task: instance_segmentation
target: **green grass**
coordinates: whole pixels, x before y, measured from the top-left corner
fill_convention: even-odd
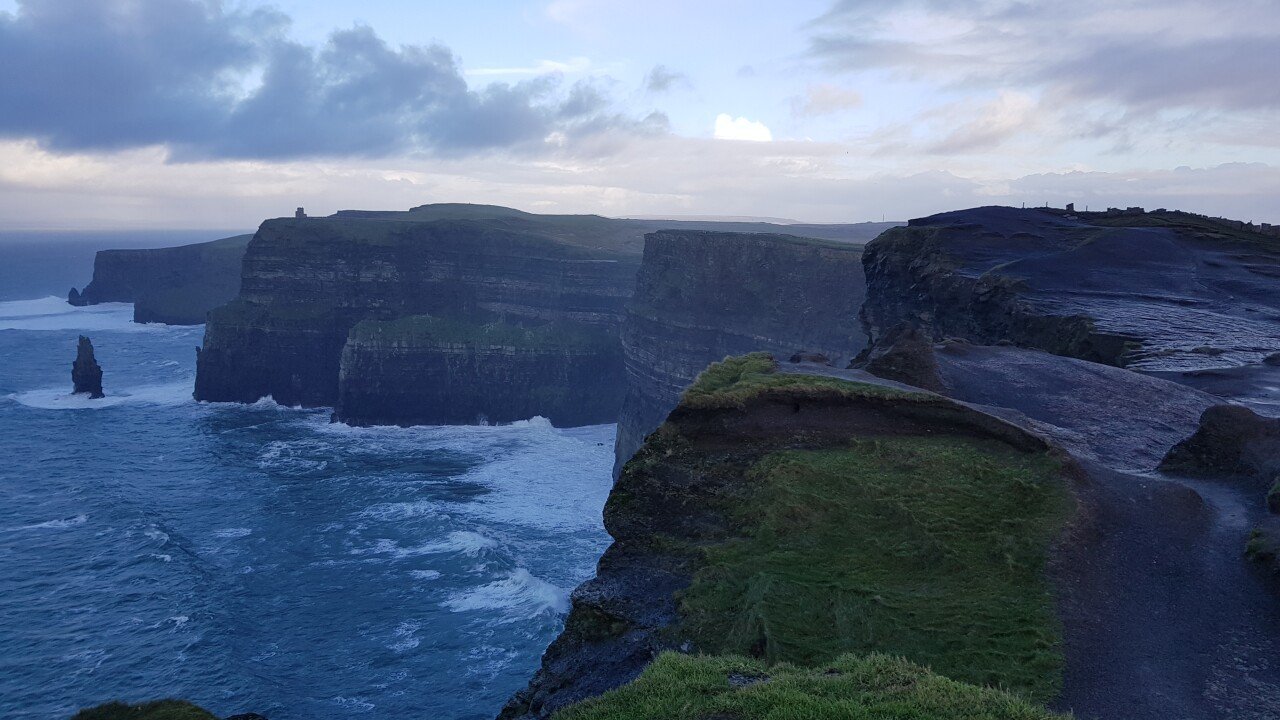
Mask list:
[[[871,396],[903,399],[928,396],[922,393],[913,393],[875,385],[819,376],[777,373],[778,365],[772,356],[766,353],[752,353],[743,356],[731,357],[711,365],[698,376],[682,397],[682,405],[694,409],[708,409],[720,407],[740,407],[748,401],[772,390],[784,390],[793,394],[797,391],[808,390],[820,393],[835,393],[850,398]]]
[[[606,331],[594,331],[588,327],[565,324],[551,324],[529,328],[501,322],[479,323],[459,319],[417,315],[386,321],[364,321],[356,325],[350,337],[358,341],[371,341],[392,339],[414,342],[442,342],[539,350],[566,350],[611,348],[619,343],[617,336]]]
[[[862,657],[844,655],[819,668],[805,669],[786,664],[770,665],[737,657],[692,656],[666,653],[653,662],[634,683],[556,713],[555,720],[1048,720],[1065,720],[1010,694],[956,682],[899,659],[879,654]]]
[[[217,720],[216,716],[190,703],[176,700],[163,700],[137,704],[130,704],[119,702],[112,702],[79,711],[71,720]]]
[[[973,684],[1008,688],[1037,701],[1048,701],[1059,691],[1062,661],[1054,601],[1044,573],[1048,551],[1069,517],[1072,505],[1058,462],[1046,455],[1020,453],[999,442],[947,436],[858,439],[846,448],[785,451],[766,456],[749,471],[750,482],[728,506],[731,521],[743,536],[702,548],[703,560],[679,602],[682,616],[677,634],[692,639],[701,653],[757,656],[767,661],[818,665],[847,652],[886,652],[920,662],[949,677]]]

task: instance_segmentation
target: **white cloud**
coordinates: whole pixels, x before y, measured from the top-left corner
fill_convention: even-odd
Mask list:
[[[714,138],[724,140],[735,140],[765,142],[773,141],[772,133],[768,127],[761,122],[750,120],[744,117],[735,118],[726,113],[721,113],[716,117],[714,131]]]
[[[810,84],[806,89],[804,95],[792,99],[792,110],[795,115],[801,117],[810,117],[828,115],[858,108],[862,105],[863,98],[857,91],[829,83]]]

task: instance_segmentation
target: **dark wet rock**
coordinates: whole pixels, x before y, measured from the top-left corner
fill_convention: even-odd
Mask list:
[[[800,352],[794,354],[789,358],[789,362],[794,363],[813,363],[826,365],[831,364],[831,360],[826,355],[819,353]]]
[[[77,354],[72,366],[73,394],[89,394],[91,399],[105,398],[102,387],[102,379],[103,373],[94,356],[94,350],[89,337],[79,336]]]
[[[1266,365],[1274,367],[1280,367],[1280,351],[1267,356],[1263,361]]]
[[[79,306],[111,302],[134,303],[134,322],[153,322],[177,325],[202,324],[210,310],[231,300],[239,291],[241,260],[252,235],[242,235],[209,242],[169,248],[99,251],[95,258],[93,278],[83,291],[71,290],[67,302]]]
[[[255,713],[245,713],[243,714],[239,714],[227,717],[225,720],[269,720],[265,716]]]
[[[1009,343],[1107,364],[1153,370],[1186,370],[1256,364],[1273,351],[1280,332],[1280,297],[1273,291],[1280,274],[1280,242],[1221,223],[1177,213],[1106,217],[1096,214],[1072,216],[1052,211],[989,207],[947,213],[912,221],[908,227],[889,230],[867,246],[864,258],[869,291],[862,314],[873,343],[903,322],[920,326],[935,341],[951,336],[982,344]]]
[[[800,353],[824,356],[824,361],[844,365],[864,347],[865,339],[856,317],[864,295],[859,248],[785,235],[755,235],[664,230],[647,236],[643,261],[623,328],[627,389],[619,421],[615,458],[615,475],[643,442],[644,437],[663,422],[685,389],[704,368],[728,356],[764,350],[785,357]]]
[[[932,340],[915,326],[900,326],[867,352],[863,365],[864,369],[876,376],[935,391],[942,391],[944,386],[940,377]]]
[[[1280,477],[1277,478],[1270,488],[1266,497],[1267,510],[1273,514],[1280,514]]]
[[[1234,405],[1217,405],[1204,411],[1196,432],[1171,449],[1161,465],[1164,471],[1217,476],[1246,475],[1270,482],[1280,470],[1280,419],[1262,417],[1248,408]]]

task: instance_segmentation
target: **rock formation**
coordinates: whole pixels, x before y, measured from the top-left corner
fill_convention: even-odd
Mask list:
[[[81,292],[73,288],[67,297],[70,304],[80,306],[109,302],[134,302],[134,322],[155,322],[178,325],[202,324],[210,310],[231,300],[239,290],[241,260],[252,235],[243,235],[209,242],[170,248],[99,251],[95,259],[93,279]]]
[[[1280,336],[1280,299],[1273,290],[1280,275],[1280,243],[1221,222],[1178,213],[1108,216],[1102,213],[1069,215],[1060,211],[976,208],[911,221],[908,227],[889,230],[867,246],[864,261],[869,291],[862,315],[873,342],[903,322],[922,328],[932,339],[959,338],[986,345],[1004,342],[1103,363],[1148,370],[1191,370],[1257,363],[1274,350],[1275,338]]]
[[[77,355],[72,367],[73,394],[88,394],[91,399],[105,398],[102,387],[102,377],[103,373],[94,356],[94,350],[89,337],[79,336],[77,351]]]
[[[357,338],[350,335],[358,323],[430,317],[435,331],[451,328],[445,339],[485,334],[484,327],[501,327],[545,340],[550,334],[616,336],[639,258],[619,251],[585,246],[573,238],[484,221],[341,218],[278,219],[264,223],[246,254],[240,297],[211,314],[198,364],[196,397],[202,400],[250,402],[269,395],[281,403],[338,407],[338,418],[373,424],[436,421],[443,409],[437,402],[425,408],[393,408],[395,393],[412,386],[437,397],[448,389],[419,385],[447,378],[462,393],[508,374],[533,383],[507,391],[551,398],[555,383],[582,377],[620,367],[621,348],[562,357],[571,367],[542,383],[528,377],[529,361],[545,369],[558,362],[537,360],[526,349],[514,365],[486,368],[459,358],[459,348],[433,343],[429,333],[416,332],[427,320],[382,326],[367,325]],[[467,408],[469,422],[478,414],[492,418],[509,414],[505,407]],[[602,383],[621,386],[620,369]]]
[[[568,705],[631,681],[662,651],[749,656],[821,668],[842,652],[873,650],[911,658],[955,679],[1003,684],[1043,700],[1055,692],[1061,662],[1039,644],[1052,642],[1053,608],[1045,604],[1042,572],[1050,544],[1072,513],[1065,464],[1045,440],[1003,420],[938,396],[813,364],[778,368],[768,356],[753,355],[712,366],[700,377],[665,423],[627,464],[605,507],[605,525],[614,539],[592,579],[575,590],[563,634],[548,648],[540,672],[505,708],[502,718],[545,718]],[[949,540],[911,519],[946,512],[959,523],[986,524],[979,514],[999,515],[1010,536],[984,538],[951,561],[942,561]],[[970,602],[999,585],[1008,605],[972,613]],[[960,495],[933,483],[935,462],[948,467],[950,481],[966,484]],[[906,589],[917,582],[951,596],[945,608]],[[981,591],[952,584],[961,577],[983,577],[995,584]],[[1017,544],[1016,557],[987,553],[981,545]],[[1014,501],[1004,484],[1026,483],[1026,495]],[[961,466],[988,469],[971,476]],[[950,632],[968,639],[952,645]]]
[[[724,357],[756,351],[771,351],[785,358],[799,351],[824,354],[832,363],[845,364],[864,347],[865,337],[855,318],[864,296],[860,252],[857,247],[783,235],[721,233],[694,231],[661,231],[646,237],[645,253],[622,332],[626,361],[627,387],[617,435],[615,473],[675,406],[682,392],[707,365]]]
[[[615,421],[624,388],[619,336],[624,306],[632,292],[644,232],[662,226],[770,229],[770,224],[615,220],[594,216],[542,216],[496,206],[427,205],[404,212],[343,211],[330,218],[287,218],[264,222],[245,256],[241,291],[236,300],[212,313],[198,361],[197,399],[250,402],[268,395],[288,405],[335,406],[335,418],[359,424],[408,424],[513,419],[539,414],[564,423]],[[755,307],[767,307],[775,299],[791,304],[827,302],[827,296],[807,290],[817,277],[825,290],[852,282],[847,305],[822,310],[820,319],[839,318],[835,326],[774,330],[776,319],[760,318],[753,324],[777,335],[788,350],[808,349],[791,343],[843,333],[856,336],[860,331],[847,320],[860,298],[857,279],[834,275],[858,271],[855,241],[892,224],[796,226],[838,241],[788,241],[811,249],[780,257],[768,281],[780,284],[759,290]],[[732,319],[726,337],[736,334],[748,342],[725,341],[683,369],[681,388],[709,361],[731,353],[775,345],[748,341],[754,329],[743,306],[720,313]],[[847,356],[861,347],[856,339],[812,346]],[[821,268],[822,258],[853,258],[828,271]],[[790,269],[785,263],[810,253],[810,265]],[[726,276],[715,293],[732,286]]]
[[[335,417],[351,425],[394,424],[400,425],[502,423],[542,416],[561,427],[608,423],[616,419],[622,396],[622,360],[617,332],[609,327],[596,330],[579,326],[547,325],[529,329],[503,323],[478,324],[421,316],[411,316],[389,321],[363,321],[352,329],[342,351]]]

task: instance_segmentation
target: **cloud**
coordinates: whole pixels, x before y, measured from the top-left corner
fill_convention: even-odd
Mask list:
[[[714,128],[714,138],[722,140],[735,140],[765,142],[773,141],[772,134],[769,128],[761,122],[750,120],[744,117],[735,118],[728,114],[723,113],[716,116]]]
[[[1039,87],[1067,101],[1106,100],[1141,111],[1178,107],[1220,110],[1280,108],[1280,87],[1273,81],[1274,69],[1280,65],[1280,17],[1273,0],[1237,0],[1231,3],[1210,3],[1199,0],[1082,0],[1068,5],[1007,0],[841,0],[812,24],[811,54],[833,68],[848,71],[887,69],[912,79],[934,80],[960,86]]]
[[[557,74],[539,75],[520,82],[470,88],[451,50],[441,45],[391,47],[366,26],[335,31],[321,47],[306,46],[288,38],[289,18],[275,11],[245,9],[213,0],[22,0],[15,14],[0,13],[0,138],[31,138],[56,151],[114,150],[159,145],[169,148],[174,159],[225,158],[279,159],[309,157],[378,156],[423,151],[439,155],[465,155],[497,149],[536,151],[553,132],[571,142],[603,128],[646,128],[642,123],[609,111],[609,99],[586,80],[566,87]]]
[[[863,104],[863,98],[859,92],[830,83],[810,84],[806,89],[804,95],[792,99],[792,110],[794,115],[801,117],[813,117],[833,114],[857,108]]]
[[[32,142],[0,142],[0,214],[10,228],[55,223],[63,227],[254,227],[265,217],[288,215],[300,204],[315,216],[346,208],[395,209],[436,201],[497,203],[541,212],[596,213],[611,215],[775,215],[813,221],[899,220],[977,205],[1057,205],[1171,207],[1254,221],[1279,222],[1280,165],[1233,163],[1193,168],[1016,174],[976,171],[899,168],[867,169],[873,163],[855,147],[810,142],[728,143],[666,135],[620,135],[610,161],[554,155],[553,161],[532,163],[504,154],[413,161],[313,160],[273,163],[222,160],[182,164],[165,163],[164,153],[152,148],[91,155],[50,154]]]
[[[1037,122],[1036,113],[1037,106],[1034,99],[1020,92],[1004,90],[993,100],[980,106],[972,114],[972,119],[952,128],[943,138],[930,146],[927,151],[937,154],[952,154],[973,152],[991,149],[1000,145],[1018,133],[1035,130]],[[954,117],[963,113],[960,108],[954,105],[940,109],[932,114]]]
[[[672,70],[664,65],[659,64],[652,68],[644,80],[644,86],[647,92],[654,93],[661,93],[669,91],[678,85],[689,86],[687,75]]]

